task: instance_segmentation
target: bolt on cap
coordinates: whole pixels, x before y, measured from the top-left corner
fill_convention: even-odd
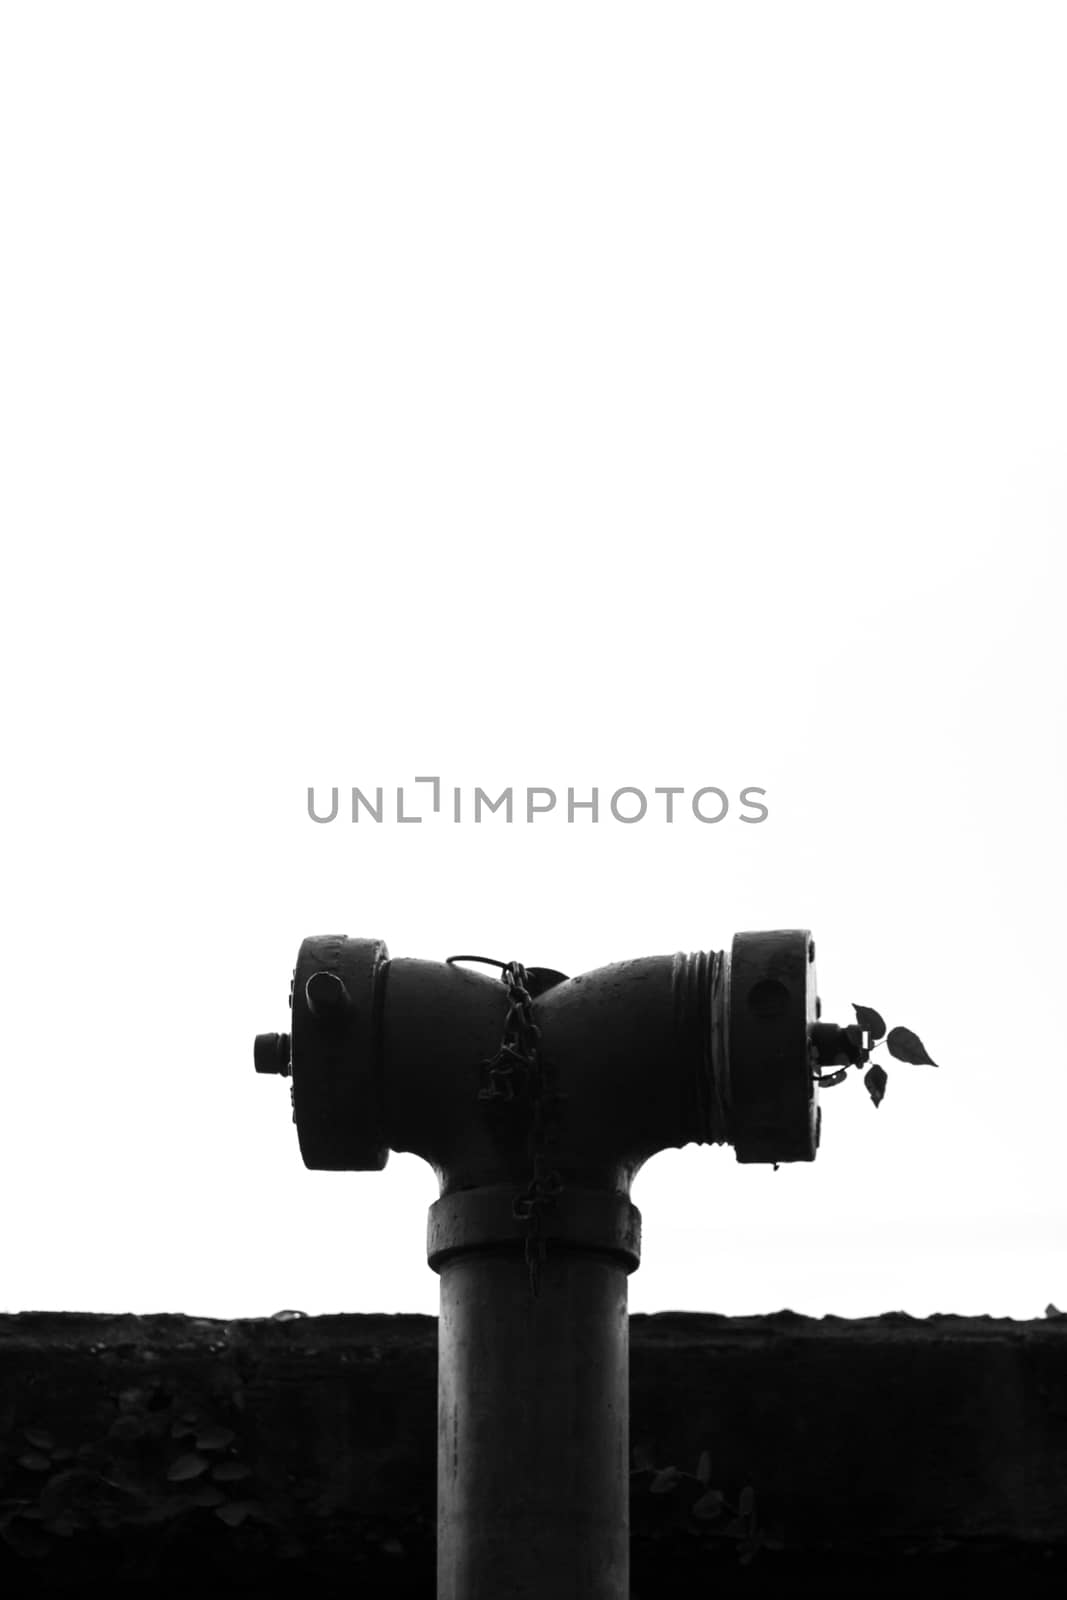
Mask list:
[[[308,978],[304,989],[309,1009],[315,1018],[338,1018],[351,1002],[343,979],[335,972],[327,970],[316,970]]]

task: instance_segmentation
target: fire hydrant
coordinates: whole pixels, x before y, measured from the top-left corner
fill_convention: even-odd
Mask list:
[[[806,929],[736,934],[730,950],[629,959],[570,979],[553,970],[496,962],[495,976],[463,965],[483,958],[391,959],[383,942],[324,935],[303,940],[291,984],[291,1034],[258,1036],[255,1068],[289,1077],[302,1160],[311,1169],[381,1171],[391,1150],[418,1154],[435,1168],[441,1193],[429,1212],[428,1260],[440,1276],[438,1375],[438,1600],[624,1600],[629,1592],[628,1277],[640,1260],[640,1214],[629,1198],[634,1175],[656,1152],[693,1143],[730,1144],[741,1162],[812,1161],[819,1143],[814,944]]]

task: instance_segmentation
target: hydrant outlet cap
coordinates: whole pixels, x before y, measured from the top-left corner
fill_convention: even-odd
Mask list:
[[[809,1042],[816,1015],[814,943],[808,930],[738,933],[733,940],[730,957],[728,1041],[731,1137],[739,1163],[814,1161],[818,1142],[817,1092]]]
[[[386,1166],[389,1146],[382,1130],[380,1086],[378,1082],[380,996],[389,954],[383,942],[334,935],[309,937],[301,944],[294,973],[292,1000],[292,1070],[293,1110],[302,1158],[308,1168],[322,1170],[381,1170]]]

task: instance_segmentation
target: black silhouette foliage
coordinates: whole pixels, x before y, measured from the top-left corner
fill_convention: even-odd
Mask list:
[[[891,1055],[897,1059],[910,1064],[926,1064],[937,1067],[937,1065],[928,1054],[918,1036],[912,1031],[903,1027],[895,1027],[889,1032],[886,1042]]]
[[[886,1022],[875,1008],[852,1003],[857,1022],[840,1029],[816,1022],[811,1031],[811,1040],[816,1062],[816,1080],[821,1087],[832,1087],[845,1079],[850,1066],[867,1067],[872,1052],[883,1040],[893,1058],[911,1064],[937,1066],[926,1050],[918,1035],[905,1027],[895,1027],[886,1033]],[[878,1107],[884,1098],[888,1080],[887,1073],[881,1065],[869,1066],[863,1080],[874,1106]],[[822,1066],[839,1070],[821,1072]]]
[[[887,1073],[879,1064],[873,1064],[864,1076],[864,1083],[876,1108],[879,1106],[884,1097],[888,1079]]]
[[[886,1035],[886,1024],[879,1013],[874,1008],[853,1004],[859,1027],[868,1034],[873,1042],[879,1040]]]

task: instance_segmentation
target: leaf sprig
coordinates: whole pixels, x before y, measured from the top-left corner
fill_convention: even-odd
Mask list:
[[[867,1067],[863,1080],[874,1106],[878,1107],[884,1098],[889,1075],[879,1063],[867,1065],[874,1049],[884,1042],[891,1056],[907,1064],[939,1066],[930,1056],[918,1035],[910,1029],[900,1026],[888,1030],[882,1016],[873,1008],[853,1003],[857,1023],[841,1028],[816,1024],[813,1030],[816,1046],[816,1081],[822,1087],[832,1086],[844,1080],[850,1066]],[[826,1057],[818,1051],[820,1041],[834,1051]],[[840,1068],[827,1074],[820,1073],[823,1067]]]

